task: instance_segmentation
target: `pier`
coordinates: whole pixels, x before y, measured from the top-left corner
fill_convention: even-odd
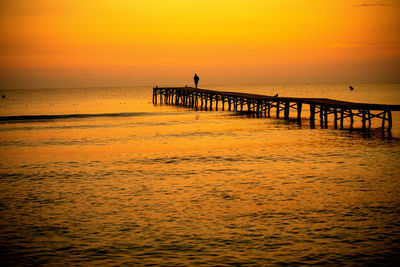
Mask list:
[[[346,118],[350,123],[350,128],[353,128],[355,118],[361,119],[361,126],[363,130],[371,129],[371,119],[380,119],[380,126],[384,132],[385,127],[390,134],[392,127],[392,111],[400,111],[400,105],[371,104],[365,103],[358,103],[321,98],[307,98],[285,97],[279,97],[255,94],[234,92],[218,91],[188,87],[155,87],[153,90],[153,104],[162,103],[204,110],[216,110],[240,112],[245,112],[260,117],[269,117],[282,118],[286,120],[295,119],[300,126],[302,119],[302,110],[305,105],[309,105],[309,118],[311,128],[315,128],[315,121],[319,119],[321,128],[328,128],[328,115],[333,114],[333,124],[335,129],[344,129],[344,122]],[[290,116],[290,110],[295,110],[295,116]]]

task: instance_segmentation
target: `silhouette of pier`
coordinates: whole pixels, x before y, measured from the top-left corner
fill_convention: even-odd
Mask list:
[[[304,105],[309,105],[309,118],[311,128],[315,128],[316,117],[319,116],[320,124],[322,128],[328,128],[328,115],[333,113],[333,117],[334,128],[344,129],[344,119],[350,120],[350,128],[353,128],[355,118],[361,118],[362,130],[371,129],[371,120],[374,118],[381,119],[381,127],[383,131],[385,128],[391,133],[392,125],[392,111],[400,111],[400,105],[371,104],[365,103],[359,103],[320,98],[307,98],[285,97],[271,96],[255,94],[234,92],[218,91],[188,87],[155,87],[153,90],[153,104],[163,103],[204,110],[224,110],[253,114],[258,117],[265,117],[270,118],[272,113],[275,118],[294,119],[290,117],[290,110],[296,111],[295,118],[300,126],[302,119],[302,110]]]

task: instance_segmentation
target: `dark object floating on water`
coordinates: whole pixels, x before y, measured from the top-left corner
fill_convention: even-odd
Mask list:
[[[4,99],[7,97],[3,94],[2,97]]]
[[[354,89],[352,86],[349,86],[350,91],[351,90],[355,90]]]
[[[278,97],[278,92],[275,96],[274,94],[274,97]]]

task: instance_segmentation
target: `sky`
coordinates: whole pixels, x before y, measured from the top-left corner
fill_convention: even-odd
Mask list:
[[[190,83],[195,72],[200,76],[200,84],[294,82],[400,82],[400,0],[171,0],[0,0],[0,87],[8,89],[15,88],[35,88],[152,85],[173,85],[180,86]]]

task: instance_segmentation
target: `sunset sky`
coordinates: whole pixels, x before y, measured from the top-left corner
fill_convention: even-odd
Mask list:
[[[0,87],[7,88],[67,87],[142,85],[183,85],[191,82],[194,72],[198,73],[203,84],[235,83],[295,82],[400,82],[400,0],[169,0],[56,0],[1,0],[0,5]]]

